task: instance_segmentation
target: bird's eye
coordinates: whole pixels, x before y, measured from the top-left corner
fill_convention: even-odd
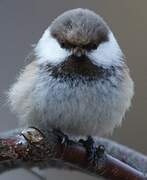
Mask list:
[[[95,43],[93,44],[91,44],[91,49],[97,49],[97,44]]]
[[[62,48],[65,48],[65,44],[66,43],[62,42],[60,44]]]
[[[64,48],[65,48],[65,42],[62,40],[59,41],[61,47]]]
[[[84,48],[90,51],[93,50],[97,49],[98,45],[95,43],[91,43],[87,44]]]

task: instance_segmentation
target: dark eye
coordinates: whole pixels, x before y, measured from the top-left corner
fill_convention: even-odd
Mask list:
[[[62,48],[65,48],[65,43],[63,43],[65,42],[61,43]]]
[[[91,49],[97,49],[97,47],[98,47],[96,43],[92,44],[91,45]]]
[[[60,44],[62,48],[65,48],[65,42],[63,41],[61,41]]]
[[[91,43],[87,44],[84,48],[90,51],[93,50],[97,49],[98,45],[95,43]]]

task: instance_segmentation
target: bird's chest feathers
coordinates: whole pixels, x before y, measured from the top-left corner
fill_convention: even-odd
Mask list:
[[[35,118],[37,112],[37,116],[42,120],[40,123],[46,126],[55,127],[60,128],[66,132],[83,134],[87,133],[91,133],[91,129],[94,135],[97,131],[98,126],[99,128],[99,134],[105,124],[110,125],[108,122],[114,121],[119,118],[120,119],[122,112],[121,108],[122,98],[119,89],[115,87],[117,84],[114,78],[107,80],[103,81],[101,80],[97,81],[93,81],[89,84],[85,84],[80,80],[76,83],[72,85],[65,81],[65,82],[60,81],[46,74],[37,80],[37,83],[34,88],[33,93],[33,106],[35,110]]]
[[[38,80],[38,82],[35,86],[34,91],[34,101],[34,105],[43,115],[47,114],[47,116],[54,119],[62,116],[64,118],[69,118],[77,116],[77,118],[86,118],[87,115],[91,116],[95,113],[99,113],[99,111],[107,106],[107,105],[112,103],[113,99],[116,95],[115,88],[112,85],[112,88],[110,88],[111,84],[111,82],[104,83],[103,81],[96,81],[87,85],[79,80],[79,82],[75,83],[75,86],[70,84],[67,83],[69,82],[61,82],[56,79],[52,78],[53,77],[44,76],[44,78]],[[113,88],[114,88],[114,92],[113,93]]]

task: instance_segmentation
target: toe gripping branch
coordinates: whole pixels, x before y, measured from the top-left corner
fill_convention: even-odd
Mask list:
[[[65,160],[69,153],[70,151],[70,156],[72,156],[73,154],[72,163],[75,161],[75,162],[81,158],[81,154],[78,154],[78,148],[82,150],[84,148],[86,151],[85,157],[84,158],[86,163],[83,164],[83,167],[88,170],[93,171],[99,171],[99,175],[103,170],[103,169],[105,161],[105,147],[102,145],[96,146],[94,141],[92,137],[90,136],[88,136],[86,140],[82,139],[78,140],[80,141],[72,140],[67,136],[69,135],[64,134],[61,130],[57,129],[53,129],[53,133],[57,136],[58,142],[62,148],[60,148],[60,156],[56,155],[58,159],[60,157],[61,160]],[[77,155],[76,159],[74,155],[75,154]],[[85,164],[88,164],[88,166],[86,165],[85,167]],[[77,148],[77,149],[75,148],[76,146]],[[69,159],[66,160],[69,161]],[[76,153],[75,151],[76,149]]]
[[[79,142],[81,144],[86,148],[87,154],[87,159],[89,163],[90,167],[89,165],[89,168],[93,167],[91,168],[95,167],[96,170],[98,170],[101,164],[102,165],[103,165],[105,156],[105,147],[102,145],[96,146],[94,141],[92,137],[90,136],[88,136],[86,140],[80,139]]]

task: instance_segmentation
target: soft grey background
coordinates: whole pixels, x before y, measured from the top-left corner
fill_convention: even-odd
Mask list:
[[[11,114],[4,102],[5,97],[4,93],[14,81],[20,69],[24,64],[24,60],[31,48],[31,44],[36,43],[44,30],[54,18],[64,11],[68,9],[79,7],[84,7],[89,8],[102,15],[108,23],[115,34],[119,42],[127,57],[132,76],[135,82],[135,89],[136,91],[132,107],[126,117],[126,119],[123,123],[122,127],[117,129],[111,138],[121,143],[147,154],[147,147],[146,143],[147,131],[147,121],[146,117],[147,99],[147,47],[146,43],[147,37],[147,0],[78,0],[80,1],[75,0],[71,1],[67,0],[56,0],[52,1],[46,0],[0,0],[0,98],[1,102],[0,115],[0,132],[4,131],[17,127],[17,121],[15,115]],[[95,178],[73,172],[71,173],[61,171],[51,170],[49,172],[49,179],[80,179],[91,180]],[[20,180],[26,179],[35,180],[31,175],[22,170],[16,171],[6,173],[0,176],[0,180],[7,180],[11,179]]]

